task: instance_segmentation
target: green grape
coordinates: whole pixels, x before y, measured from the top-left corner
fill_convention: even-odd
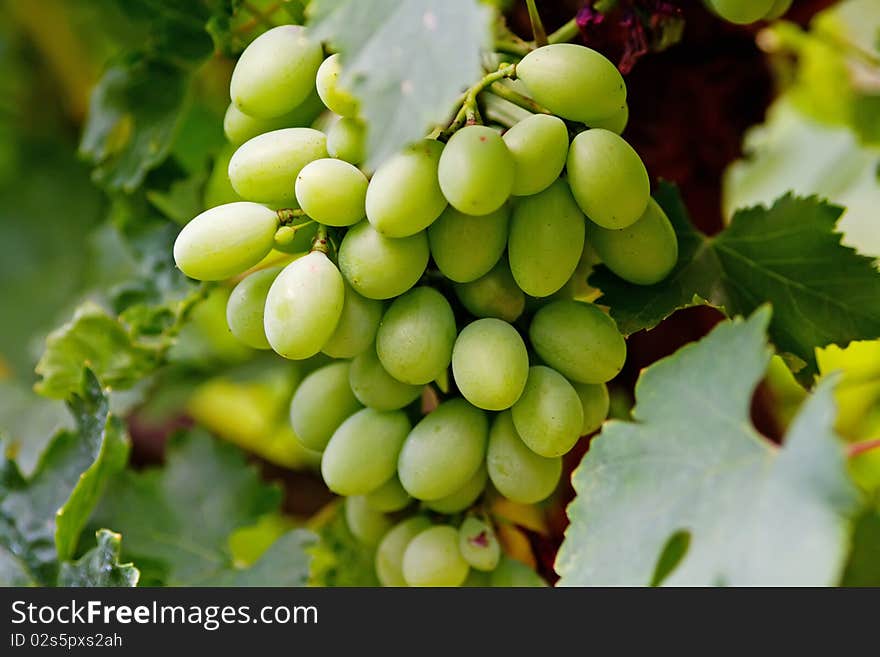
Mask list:
[[[387,299],[401,295],[416,284],[424,272],[429,259],[429,249],[427,236],[423,231],[402,239],[389,238],[378,233],[369,222],[363,221],[348,230],[340,245],[338,257],[339,267],[349,284],[360,294],[370,299]]]
[[[267,119],[280,116],[293,110],[305,100],[315,87],[315,78],[323,57],[322,45],[319,41],[310,39],[304,26],[284,25],[270,29],[251,42],[241,55],[233,71],[230,86],[230,94],[233,102],[242,112],[253,117]]]
[[[375,510],[388,513],[402,510],[409,505],[412,499],[403,487],[396,474],[379,487],[367,494],[366,499],[368,505]]]
[[[482,216],[472,216],[463,214],[450,205],[427,230],[431,253],[437,266],[443,274],[452,281],[461,282],[473,281],[488,273],[498,261],[507,245],[510,212],[506,205],[493,212]]]
[[[337,53],[332,55],[323,61],[316,74],[316,80],[317,92],[326,107],[335,113],[343,117],[355,117],[358,113],[358,103],[356,98],[346,90],[339,86],[339,78],[341,71],[340,55]]]
[[[367,494],[377,489],[395,474],[398,456],[402,445],[410,431],[411,425],[405,413],[401,411],[378,411],[367,408],[357,412],[344,421],[333,434],[324,451],[321,463],[321,470],[324,481],[333,492],[346,496]]]
[[[493,318],[478,319],[466,326],[455,341],[452,358],[453,375],[459,391],[470,403],[479,408],[494,411],[503,410],[510,407],[520,398],[529,376],[529,361],[527,349],[518,332],[507,322]]]
[[[406,384],[393,378],[383,367],[374,348],[369,348],[352,360],[349,382],[355,395],[361,403],[368,407],[384,411],[395,410],[407,406],[421,396],[423,386]]]
[[[300,172],[296,179],[295,186],[296,199],[304,212],[310,217],[321,224],[340,227],[353,225],[365,217],[365,201],[368,183],[366,176],[355,166],[342,160],[327,158],[322,158],[308,163]]]
[[[203,199],[203,207],[210,208],[234,202],[241,201],[241,197],[233,189],[228,176],[228,163],[235,151],[234,145],[226,144],[218,153],[214,161],[212,169],[204,188]]]
[[[292,398],[290,409],[290,418],[293,429],[302,444],[308,448],[317,451],[323,451],[332,435],[347,418],[359,410],[361,406],[353,394],[348,383],[350,366],[348,362],[335,362],[315,370],[303,379]]]
[[[606,384],[587,384],[575,383],[572,384],[580,399],[583,410],[584,421],[581,430],[581,435],[588,435],[599,429],[607,417],[610,406],[610,398]]]
[[[516,588],[535,587],[548,587],[547,583],[534,571],[525,564],[517,560],[507,556],[502,556],[499,564],[495,570],[489,575],[489,582],[492,587],[512,587]]]
[[[341,118],[330,127],[327,133],[327,150],[331,157],[343,160],[355,165],[361,165],[365,159],[366,133],[364,124],[357,119]]]
[[[493,528],[485,522],[474,517],[470,517],[465,519],[459,529],[459,550],[462,556],[472,568],[482,571],[491,571],[496,568],[501,557],[501,548]]]
[[[241,197],[247,200],[279,205],[288,205],[296,202],[295,183],[302,168],[311,161],[327,157],[326,139],[323,133],[310,128],[285,128],[257,136],[241,145],[230,160],[228,172],[232,186]]]
[[[634,223],[643,213],[650,197],[650,183],[646,169],[638,155],[627,142],[613,132],[602,129],[592,129],[579,134],[572,142],[567,163],[568,182],[572,193],[580,209],[595,223],[609,229],[624,228]]]
[[[272,348],[283,357],[298,360],[308,358],[318,353],[333,334],[340,318],[344,302],[344,282],[338,270],[323,252],[315,251],[294,261],[282,270],[270,289],[267,299],[265,313],[265,323],[266,335]]]
[[[626,344],[613,319],[593,304],[571,300],[556,300],[541,308],[532,319],[529,334],[533,348],[544,362],[572,381],[583,383],[603,383],[612,379],[620,372],[626,359]]]
[[[590,242],[604,264],[613,272],[626,281],[639,285],[653,285],[663,280],[673,271],[678,259],[678,246],[677,237],[671,223],[663,210],[654,200],[650,199],[647,209],[638,221],[626,228],[619,230],[608,230],[589,223],[587,227]]]
[[[525,444],[537,454],[549,458],[563,455],[570,451],[580,436],[584,422],[582,405],[576,391],[564,377],[552,368],[541,366],[534,366],[529,371],[528,380],[520,398],[511,409],[511,416],[517,433]]]
[[[407,587],[403,574],[403,555],[407,547],[413,538],[430,527],[431,523],[427,517],[420,515],[416,515],[400,522],[387,532],[378,547],[375,558],[375,568],[377,576],[381,584],[386,587]]]
[[[603,129],[608,130],[616,134],[621,135],[625,130],[629,120],[629,109],[627,104],[625,104],[613,114],[602,119],[594,120],[589,127],[596,129]]]
[[[274,248],[284,253],[295,254],[303,254],[309,251],[316,236],[319,225],[307,217],[298,217],[289,224],[280,227],[276,233],[274,239]]]
[[[448,302],[441,293],[430,287],[418,287],[395,299],[381,320],[376,338],[376,351],[385,370],[397,380],[414,385],[426,384],[438,378],[450,364],[456,335],[455,317]]]
[[[402,568],[405,581],[410,587],[456,587],[465,582],[469,572],[469,566],[460,553],[458,545],[458,533],[455,528],[447,525],[438,525],[422,531],[411,539],[404,552]]]
[[[516,431],[510,411],[505,411],[497,416],[491,428],[486,458],[489,477],[495,487],[502,495],[515,502],[529,504],[540,502],[552,494],[561,478],[562,466],[562,457],[549,458],[541,456],[532,451],[522,440]]]
[[[344,508],[346,523],[353,536],[362,543],[368,546],[377,546],[393,526],[393,521],[384,514],[369,507],[364,496],[354,496],[345,498]]]
[[[769,21],[781,18],[790,8],[793,3],[793,0],[774,0],[772,6],[763,19]]]
[[[404,487],[411,496],[421,500],[431,501],[446,497],[458,491],[471,479],[482,463],[485,454],[488,430],[488,422],[485,414],[462,399],[453,399],[443,403],[419,422],[408,436],[400,453],[398,463],[398,475]]]
[[[334,358],[352,358],[361,354],[372,346],[383,314],[383,304],[379,301],[365,298],[356,292],[346,283],[345,288],[345,297],[341,317],[333,334],[323,347],[322,352]]]
[[[763,18],[774,9],[774,0],[706,0],[708,5],[712,9],[722,18],[730,22],[738,24],[747,24],[755,22]]]
[[[222,280],[239,274],[260,262],[272,249],[274,236],[279,224],[276,212],[264,206],[249,202],[234,202],[204,211],[185,225],[177,237],[173,249],[176,265],[187,277],[205,281]]]
[[[506,258],[502,257],[492,270],[482,277],[474,281],[454,286],[455,293],[462,305],[475,317],[492,317],[511,322],[515,321],[523,312],[525,305],[525,295],[517,285],[512,275]]]
[[[485,463],[481,463],[476,473],[460,488],[454,492],[438,499],[425,502],[424,506],[439,513],[450,514],[458,513],[471,507],[482,494],[485,488],[488,478],[488,474]]]
[[[243,279],[233,290],[227,303],[226,313],[227,323],[232,334],[241,342],[255,349],[271,349],[265,334],[264,323],[265,300],[270,287],[280,271],[280,266],[252,273]]]
[[[557,117],[543,114],[535,114],[516,124],[502,136],[512,156],[515,166],[515,176],[512,194],[519,196],[531,195],[543,191],[559,177],[565,165],[569,147],[568,130],[564,122]]]
[[[626,101],[626,88],[623,78],[615,65],[597,51],[579,45],[563,43],[544,46],[529,53],[517,66],[517,78],[527,86],[534,100],[562,118],[588,124],[597,119],[608,117],[620,108]]]
[[[497,131],[485,126],[471,125],[458,130],[449,140],[440,158],[437,174],[442,193],[452,206],[467,215],[484,215],[498,210],[507,200],[512,192],[515,175],[515,165],[513,157],[504,141]]]
[[[223,125],[225,135],[231,144],[238,146],[252,138],[264,133],[284,128],[295,127],[304,127],[310,125],[323,109],[323,105],[316,91],[312,91],[303,102],[291,111],[280,116],[266,119],[255,118],[241,111],[234,103],[230,103],[225,114]]]
[[[438,166],[444,147],[440,141],[425,139],[409,146],[383,163],[373,175],[366,195],[366,210],[367,218],[377,231],[386,237],[399,238],[417,234],[436,220],[448,205],[438,183]]]
[[[477,570],[471,569],[465,581],[460,587],[487,588],[491,586],[490,581],[490,573]]]
[[[508,243],[508,254],[510,269],[517,284],[527,295],[538,297],[549,296],[564,286],[568,281],[577,267],[584,247],[585,219],[564,181],[558,180],[545,190],[535,195],[519,199],[513,212]]]

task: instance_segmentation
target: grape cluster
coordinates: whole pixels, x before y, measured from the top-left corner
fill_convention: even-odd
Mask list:
[[[793,4],[793,0],[704,0],[705,5],[712,11],[722,18],[730,22],[738,24],[748,24],[763,20],[774,20],[783,16]]]
[[[362,168],[364,132],[356,100],[339,85],[339,55],[322,58],[322,48],[300,26],[282,26],[264,33],[244,51],[234,71],[225,128],[230,141],[241,144],[229,162],[229,180],[242,200],[206,210],[182,229],[174,248],[176,263],[189,277],[220,281],[254,269],[237,284],[228,301],[228,327],[243,343],[297,360],[324,359],[300,384],[291,402],[291,421],[297,437],[308,448],[322,452],[321,471],[328,488],[346,498],[346,519],[354,536],[377,547],[376,571],[385,585],[462,585],[490,572],[489,583],[528,583],[538,577],[502,555],[495,532],[479,501],[487,489],[520,504],[540,503],[554,492],[562,474],[562,457],[605,420],[610,405],[606,383],[621,371],[627,346],[614,321],[600,308],[580,298],[593,251],[612,270],[631,283],[649,285],[664,279],[677,261],[677,238],[664,212],[650,197],[649,177],[639,156],[618,134],[627,122],[626,87],[616,67],[594,50],[573,44],[548,45],[530,52],[515,66],[517,88],[551,113],[532,114],[506,131],[469,123],[443,139],[425,138],[388,159],[369,177]],[[338,117],[328,133],[296,124],[314,115],[314,94]],[[256,267],[274,248],[300,254],[283,267]]]

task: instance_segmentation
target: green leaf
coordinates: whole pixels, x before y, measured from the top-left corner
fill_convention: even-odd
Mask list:
[[[368,126],[368,167],[373,168],[408,143],[424,137],[431,127],[448,119],[456,98],[481,76],[481,51],[489,45],[491,11],[477,0],[375,0],[369,3],[358,0],[313,0],[310,6],[310,23],[318,38],[328,40],[341,54],[343,65],[342,85],[350,89],[361,102],[361,109]]]
[[[794,419],[783,447],[778,449],[757,433],[749,421],[750,399],[770,360],[765,334],[771,315],[764,307],[747,320],[722,322],[710,335],[646,369],[637,385],[633,422],[608,422],[572,478],[578,496],[568,510],[571,523],[556,562],[562,585],[645,585],[650,583],[670,537],[685,532],[690,536],[686,551],[664,582],[676,585],[830,585],[836,583],[845,562],[856,492],[846,473],[844,451],[832,428],[834,419],[833,382],[824,381]]]
[[[166,466],[139,472],[126,471],[114,480],[92,520],[94,527],[112,527],[124,536],[123,555],[139,564],[143,570],[151,568],[150,577],[170,586],[195,585],[234,585],[291,586],[304,583],[309,560],[303,548],[311,541],[309,534],[296,530],[283,536],[249,569],[237,569],[229,545],[230,536],[239,528],[253,524],[263,515],[277,510],[282,497],[279,488],[261,482],[254,468],[247,465],[241,452],[200,432],[176,436],[169,446]]]
[[[312,558],[309,585],[323,587],[371,587],[379,585],[374,566],[375,550],[365,546],[352,535],[345,521],[342,503],[336,503],[327,510],[329,517],[321,517],[322,525],[317,530],[319,541],[311,550]]]
[[[25,579],[45,585],[55,584],[59,560],[66,560],[73,555],[81,532],[110,476],[124,467],[128,451],[128,445],[122,422],[109,412],[108,400],[93,375],[87,371],[83,396],[73,396],[68,404],[78,429],[58,433],[43,454],[32,477],[25,479],[14,461],[0,460],[0,556],[0,573],[19,573],[13,580]]]
[[[158,360],[157,349],[138,343],[122,323],[94,304],[88,302],[77,310],[72,320],[49,335],[46,342],[46,349],[35,370],[43,378],[35,386],[39,393],[48,397],[61,398],[80,392],[83,368],[88,366],[105,386],[112,388],[128,388],[156,368]]]
[[[769,300],[774,310],[769,332],[776,346],[807,364],[804,374],[816,373],[815,347],[880,337],[880,275],[872,260],[842,245],[834,227],[843,209],[814,198],[800,198],[789,195],[779,198],[771,208],[756,207],[738,211],[726,230],[710,239],[694,230],[674,189],[664,184],[658,191],[657,200],[667,211],[679,237],[681,249],[678,265],[666,280],[654,286],[635,286],[620,279],[604,267],[599,267],[589,283],[604,292],[599,302],[608,306],[624,334],[651,328],[678,309],[699,304],[709,304],[723,309],[730,315],[747,315]]]
[[[880,541],[880,508],[867,509],[856,521],[852,544],[852,549],[841,582],[841,586],[858,587],[880,587]]]
[[[140,574],[137,568],[131,563],[119,564],[120,542],[122,536],[105,529],[97,532],[97,546],[88,552],[79,561],[62,563],[57,585],[64,587],[133,587],[137,585]]]

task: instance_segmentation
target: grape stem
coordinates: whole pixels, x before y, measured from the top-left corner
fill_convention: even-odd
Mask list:
[[[477,96],[494,83],[504,78],[514,78],[516,73],[516,64],[508,64],[485,76],[468,90],[464,96],[461,106],[450,125],[440,133],[439,138],[445,141],[455,132],[469,122],[474,123],[479,120],[479,111],[477,105]]]
[[[564,43],[570,41],[580,32],[576,17],[571,19],[549,35],[548,34],[547,41],[549,44]]]
[[[328,256],[330,248],[327,227],[319,223],[316,235],[312,243],[311,251],[318,251],[323,253]]]
[[[295,220],[306,216],[305,212],[300,209],[283,208],[276,211],[276,214],[279,220],[279,226],[284,226],[292,224]],[[300,226],[295,226],[294,229],[298,228]]]
[[[853,458],[867,452],[880,448],[880,438],[867,440],[849,445],[847,451],[848,457]]]
[[[534,114],[552,114],[551,111],[537,103],[533,100],[498,82],[490,85],[489,92]]]
[[[548,38],[536,5],[536,0],[527,0],[528,11],[533,33],[535,45],[540,47],[548,44]]]

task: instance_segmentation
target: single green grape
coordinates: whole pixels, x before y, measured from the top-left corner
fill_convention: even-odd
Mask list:
[[[373,299],[387,299],[401,295],[416,284],[424,272],[429,259],[429,249],[427,236],[424,231],[398,240],[381,235],[368,221],[363,221],[348,230],[340,245],[338,259],[340,269],[352,288],[365,297]]]
[[[230,160],[228,172],[231,183],[236,192],[246,200],[278,205],[288,205],[296,202],[295,185],[297,177],[305,165],[315,160],[327,157],[326,139],[323,133],[310,128],[286,128],[259,135],[240,146]]]
[[[403,509],[409,505],[412,499],[403,487],[396,475],[394,475],[383,484],[366,495],[366,500],[368,505],[375,510],[387,513],[399,511]]]
[[[414,385],[426,384],[438,378],[450,364],[456,335],[455,317],[448,302],[441,293],[431,287],[418,287],[395,299],[381,320],[376,338],[376,351],[385,370],[397,380]]]
[[[572,381],[582,383],[603,383],[612,379],[620,372],[626,359],[626,344],[613,319],[593,304],[571,300],[556,300],[540,308],[534,316],[529,331],[529,335],[533,348],[544,362]]]
[[[613,272],[628,282],[640,285],[653,285],[663,280],[671,273],[678,261],[678,242],[674,229],[664,211],[654,200],[650,199],[648,206],[641,218],[633,224],[621,230],[608,230],[589,222],[587,228],[590,242],[604,264]]]
[[[493,571],[497,566],[501,557],[501,548],[493,528],[487,523],[475,517],[470,517],[465,519],[459,529],[459,550],[462,556],[472,568],[483,571]]]
[[[275,232],[280,224],[276,212],[264,206],[250,202],[234,202],[204,211],[184,226],[176,239],[173,249],[174,258],[177,266],[187,277],[205,281],[222,280],[242,273],[262,260],[272,249]]]
[[[382,366],[375,349],[370,347],[352,360],[349,382],[355,395],[361,403],[368,407],[378,410],[395,410],[407,406],[419,398],[422,392],[423,386],[406,384],[392,377]]]
[[[346,282],[345,287],[345,297],[341,317],[333,334],[322,348],[322,352],[334,358],[352,358],[371,348],[375,339],[376,333],[384,311],[383,304],[379,301],[365,298],[356,292]]]
[[[497,131],[485,126],[471,125],[459,130],[452,135],[441,155],[437,173],[441,192],[453,207],[467,215],[484,215],[496,211],[507,201],[513,189],[515,174],[515,165],[513,157],[504,141]]]
[[[566,379],[554,369],[544,366],[534,366],[529,370],[527,382],[521,396],[511,409],[511,416],[517,433],[521,439],[531,450],[540,455],[549,458],[563,455],[570,451],[580,436],[584,423],[582,405],[576,391]]]
[[[624,228],[634,223],[644,212],[650,197],[650,183],[646,169],[638,155],[626,141],[611,131],[602,129],[591,129],[579,134],[572,142],[567,163],[568,184],[579,207],[594,223],[609,229]]]
[[[490,573],[477,570],[471,569],[465,581],[460,587],[467,588],[471,587],[480,588],[487,588],[491,586],[490,579]]]
[[[549,458],[541,456],[532,451],[522,440],[516,431],[510,411],[505,411],[496,417],[490,432],[486,460],[489,477],[495,487],[502,495],[515,502],[529,504],[540,502],[552,494],[561,478],[562,466],[562,457]]]
[[[519,196],[533,195],[549,187],[560,175],[565,165],[569,147],[568,130],[564,122],[557,117],[544,114],[535,114],[517,123],[502,136],[511,154],[515,165],[515,176],[512,194]]]
[[[458,587],[465,581],[469,572],[469,566],[460,553],[458,545],[458,531],[449,525],[438,525],[422,531],[411,539],[404,552],[402,571],[405,580],[410,587]]]
[[[585,219],[564,181],[558,180],[544,191],[532,196],[520,198],[514,208],[508,240],[508,257],[510,269],[517,284],[526,294],[536,297],[550,296],[566,284],[577,267],[584,247]]]
[[[290,254],[303,254],[309,251],[317,234],[318,224],[307,217],[298,217],[291,222],[279,228],[274,237],[274,248],[279,251]]]
[[[355,117],[358,113],[358,103],[356,98],[349,92],[339,86],[339,78],[341,71],[340,55],[337,53],[332,55],[323,61],[316,74],[316,83],[317,91],[325,106],[333,112],[343,117]]]
[[[489,576],[489,584],[493,587],[512,587],[516,588],[535,587],[547,587],[548,585],[539,575],[525,564],[517,560],[507,556],[502,556],[499,564],[496,568]]]
[[[499,411],[510,407],[516,403],[522,393],[529,375],[529,359],[525,344],[517,331],[507,321],[491,318],[475,320],[463,329],[455,342],[452,357],[452,367],[454,379],[461,394],[473,405],[484,410]]]
[[[462,284],[455,284],[454,289],[457,297],[464,307],[473,315],[478,318],[491,317],[502,319],[508,322],[514,322],[522,313],[525,306],[525,295],[517,285],[508,265],[507,258],[502,257],[491,271],[477,280]]]
[[[360,165],[365,161],[366,141],[366,132],[365,125],[360,120],[343,117],[334,123],[327,132],[327,149],[330,156],[339,159],[346,161],[354,165]]]
[[[375,568],[377,576],[381,584],[386,587],[406,587],[407,583],[403,575],[403,559],[404,553],[411,540],[431,526],[430,520],[422,515],[416,515],[401,521],[385,534],[377,549],[375,559]]]
[[[475,280],[489,272],[503,254],[507,244],[510,212],[506,205],[491,213],[481,216],[465,215],[450,205],[427,230],[431,253],[437,266],[443,275],[455,282],[467,282]]]
[[[722,18],[730,22],[738,24],[747,24],[755,22],[762,19],[774,9],[774,0],[706,0],[708,6],[712,9]]]
[[[610,398],[606,384],[588,384],[574,383],[572,384],[580,399],[583,411],[584,422],[581,431],[581,435],[588,435],[599,429],[608,416],[610,405]]]
[[[527,54],[517,66],[517,78],[527,86],[534,100],[562,118],[589,124],[594,120],[608,117],[620,108],[626,101],[626,88],[623,78],[615,65],[597,51],[575,44],[562,43],[544,46]]]
[[[270,287],[280,271],[282,267],[275,267],[252,273],[243,279],[233,290],[227,303],[226,316],[229,329],[236,338],[243,343],[255,349],[271,349],[265,334],[264,325],[264,312],[266,298]]]
[[[400,238],[417,234],[436,220],[448,205],[438,182],[438,167],[444,147],[440,141],[424,139],[409,146],[383,163],[373,175],[366,195],[366,213],[369,221],[379,233],[387,237]]]
[[[312,372],[303,379],[293,396],[290,408],[290,418],[293,429],[302,444],[315,451],[323,451],[334,433],[345,420],[362,407],[348,386],[350,364],[344,361],[331,363]]]
[[[341,227],[356,224],[365,217],[365,201],[368,184],[367,178],[357,167],[342,160],[329,158],[322,158],[311,162],[304,166],[296,178],[295,189],[296,198],[303,211],[311,218],[324,225]]]
[[[322,477],[330,490],[343,496],[364,495],[377,489],[395,474],[399,452],[412,427],[405,413],[401,411],[378,411],[367,408],[355,413],[345,420],[333,434],[324,451],[321,462]]]
[[[462,487],[446,496],[437,499],[424,502],[424,506],[439,513],[450,514],[458,513],[471,507],[484,492],[488,478],[488,474],[485,463],[481,463],[477,471]]]
[[[376,547],[393,526],[393,522],[388,516],[369,507],[364,496],[345,497],[344,508],[346,523],[353,536],[364,545]]]
[[[446,497],[460,490],[473,476],[484,459],[488,432],[488,423],[485,413],[461,399],[453,399],[443,403],[421,420],[409,434],[400,453],[398,461],[398,475],[404,487],[411,496],[421,500],[431,501]]]
[[[269,290],[265,311],[265,331],[269,343],[278,354],[290,359],[299,360],[311,357],[318,353],[333,334],[341,316],[344,300],[344,282],[338,270],[323,252],[315,251],[294,261],[282,270]]]
[[[604,129],[612,132],[616,134],[621,135],[625,130],[629,120],[629,106],[625,104],[613,114],[602,119],[597,119],[593,121],[589,127],[596,129]]]
[[[265,119],[256,118],[242,112],[234,103],[230,103],[225,114],[223,125],[225,135],[231,144],[238,146],[254,137],[264,133],[284,128],[309,126],[322,111],[323,105],[316,91],[313,90],[302,103],[289,112],[276,117]]]
[[[315,78],[323,58],[321,41],[310,39],[306,28],[293,25],[282,25],[266,31],[249,44],[242,53],[233,71],[230,86],[230,94],[233,102],[243,113],[257,118],[268,119],[282,115],[293,110],[304,101],[315,88]]]

